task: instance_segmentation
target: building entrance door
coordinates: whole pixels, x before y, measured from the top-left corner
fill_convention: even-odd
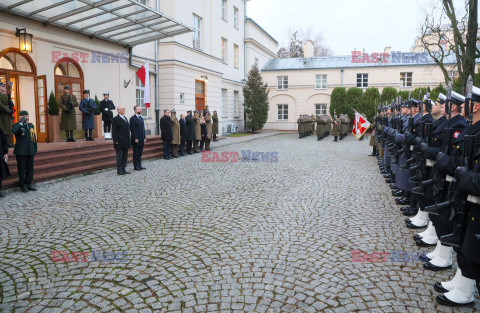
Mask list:
[[[205,110],[206,100],[205,85],[205,81],[195,80],[195,109],[200,112]]]

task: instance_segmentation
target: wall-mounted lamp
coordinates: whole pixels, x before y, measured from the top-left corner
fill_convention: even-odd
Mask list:
[[[19,48],[21,52],[28,52],[32,53],[33,51],[33,35],[27,33],[25,28],[16,28],[16,37],[19,37]]]
[[[202,74],[201,79],[203,79],[205,83],[208,83],[208,76],[207,75],[203,75]]]

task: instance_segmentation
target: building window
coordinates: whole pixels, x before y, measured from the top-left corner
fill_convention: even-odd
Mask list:
[[[315,104],[315,114],[318,115],[326,115],[327,113],[327,104]]]
[[[360,88],[368,88],[368,74],[357,74],[357,87]]]
[[[403,87],[412,87],[412,72],[401,72],[400,75],[400,86]]]
[[[239,29],[239,12],[238,8],[234,7],[234,27],[237,29]]]
[[[227,0],[221,0],[222,8],[221,7],[222,13],[222,19],[226,21],[227,21]]]
[[[277,106],[277,111],[278,115],[277,119],[280,120],[288,120],[288,105],[286,104],[281,104]]]
[[[326,89],[327,87],[327,75],[325,74],[319,74],[317,75],[316,76],[316,81],[315,88],[318,89]]]
[[[234,45],[234,64],[235,68],[239,68],[239,47],[238,45]]]
[[[193,17],[193,48],[200,49],[201,49],[201,29],[202,19],[198,16],[194,14]]]
[[[227,51],[228,53],[227,49],[227,45],[228,43],[227,39],[223,38],[222,39],[222,60],[224,63],[228,63],[227,60],[228,62],[227,56],[228,58]]]
[[[221,89],[221,98],[222,102],[221,111],[222,117],[226,117],[227,98],[227,89]]]
[[[234,117],[238,117],[237,110],[237,105],[239,101],[239,93],[238,91],[234,91],[234,96],[233,109],[233,113]]]
[[[142,116],[147,117],[148,117],[148,111],[146,107],[144,102],[144,98],[145,88],[142,83],[138,77],[139,76],[135,76],[136,78],[136,105],[139,106],[140,106],[142,114]]]
[[[179,98],[180,103],[184,103],[185,101],[185,97],[184,93],[180,93],[180,100]]]
[[[288,76],[278,76],[277,78],[278,80],[277,89],[280,90],[287,90],[288,88]]]

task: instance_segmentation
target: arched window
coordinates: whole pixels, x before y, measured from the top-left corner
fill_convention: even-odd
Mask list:
[[[81,69],[77,62],[72,59],[68,58],[63,58],[57,62],[55,69],[55,75],[58,76],[63,76],[75,78],[83,78],[82,70]]]
[[[32,59],[26,54],[22,53],[19,49],[13,48],[9,48],[0,52],[0,69],[9,71],[12,74],[16,74],[28,76],[36,76],[36,68],[34,63]]]

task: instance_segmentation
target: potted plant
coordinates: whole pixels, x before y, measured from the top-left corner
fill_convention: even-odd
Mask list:
[[[59,115],[60,111],[56,98],[53,91],[51,91],[48,102],[48,141],[53,142],[60,141],[60,122],[61,116]]]
[[[101,115],[100,106],[100,102],[98,99],[97,95],[96,94],[94,100],[96,104],[96,108],[94,111],[94,118],[95,128],[93,131],[93,136],[94,138],[98,138],[103,137],[102,117]]]

